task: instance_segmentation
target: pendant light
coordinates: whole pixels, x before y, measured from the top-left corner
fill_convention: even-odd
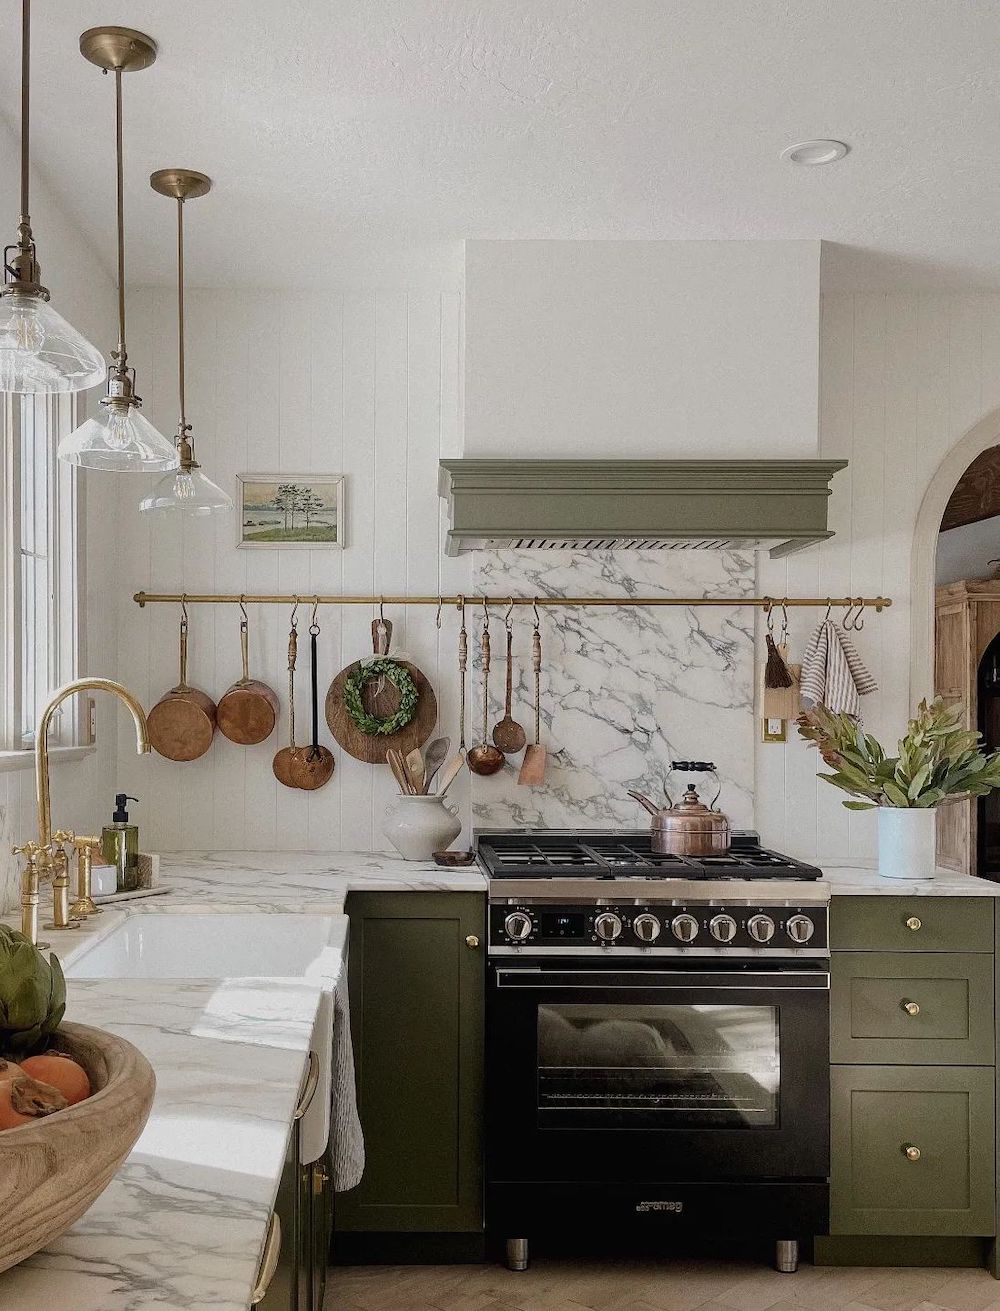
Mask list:
[[[140,412],[141,400],[135,393],[135,371],[128,366],[125,324],[124,206],[122,107],[122,77],[125,72],[139,71],[150,66],[156,58],[156,45],[148,36],[128,28],[110,27],[87,30],[80,38],[80,49],[84,57],[115,77],[116,117],[118,344],[107,373],[107,393],[101,400],[102,413],[88,420],[60,442],[58,457],[73,465],[107,471],[134,472],[161,471],[178,467],[178,455],[172,444]]]
[[[101,353],[49,306],[49,291],[43,286],[29,214],[30,153],[29,148],[30,68],[30,0],[22,0],[20,163],[20,215],[16,242],[4,250],[4,285],[0,293],[0,392],[26,394],[69,393],[98,385],[105,377],[107,367]]]
[[[177,308],[178,330],[178,383],[179,417],[176,443],[180,461],[177,471],[164,475],[140,503],[140,511],[200,516],[233,509],[233,503],[229,496],[203,473],[195,458],[191,424],[187,423],[185,389],[184,248],[183,214],[185,201],[206,195],[211,188],[211,180],[204,174],[184,169],[162,169],[151,174],[150,184],[154,191],[175,200],[177,208],[177,258],[178,280]]]

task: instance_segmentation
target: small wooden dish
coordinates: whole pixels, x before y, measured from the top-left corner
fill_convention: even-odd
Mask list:
[[[73,1057],[89,1072],[92,1095],[76,1105],[26,1125],[0,1132],[0,1272],[22,1261],[64,1233],[103,1192],[128,1155],[146,1123],[154,1096],[155,1076],[146,1058],[129,1042],[111,1033],[84,1025],[64,1023],[55,1034],[52,1047]]]
[[[466,851],[439,851],[433,853],[433,858],[436,864],[442,867],[463,867],[473,864],[476,858],[476,853],[470,849]]]

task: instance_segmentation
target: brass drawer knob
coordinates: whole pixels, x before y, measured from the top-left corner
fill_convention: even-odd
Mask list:
[[[901,1009],[911,1017],[917,1016],[920,1012],[920,1008],[919,1004],[911,1000],[905,1000],[901,1002]]]
[[[478,935],[470,934],[465,939],[467,947],[471,949],[479,948],[480,942]]]
[[[922,926],[922,922],[918,916],[909,916],[906,921],[906,927],[913,932],[920,930]]]
[[[921,1155],[920,1149],[916,1146],[911,1144],[904,1144],[901,1149],[903,1153],[908,1161],[915,1162],[919,1160]]]

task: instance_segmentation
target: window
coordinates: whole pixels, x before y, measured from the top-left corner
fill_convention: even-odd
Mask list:
[[[78,675],[80,639],[79,587],[81,554],[79,493],[76,470],[55,458],[59,439],[76,425],[77,405],[74,394],[43,396],[3,396],[2,459],[0,466],[0,502],[4,511],[0,550],[0,580],[3,584],[1,653],[3,701],[0,705],[0,750],[17,751],[32,748],[39,717],[53,689]],[[76,698],[58,712],[52,726],[52,744],[71,747],[89,739],[81,732],[81,711]]]

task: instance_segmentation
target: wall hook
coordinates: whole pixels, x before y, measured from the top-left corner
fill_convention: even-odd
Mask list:
[[[297,626],[297,613],[300,602],[299,596],[297,594],[294,598],[294,605],[290,619],[290,627],[294,630]]]
[[[504,624],[507,632],[511,632],[513,627],[512,620],[512,614],[514,607],[514,599],[511,597],[506,611],[504,617]]]
[[[442,626],[442,617],[443,597],[439,594],[437,602],[436,619],[436,627],[439,631]]]
[[[248,624],[248,616],[245,604],[245,594],[240,595],[239,603],[241,614],[241,624],[244,625]]]
[[[534,629],[537,633],[540,627],[540,617],[538,609],[537,598],[535,598],[532,603],[533,607],[534,621]]]

